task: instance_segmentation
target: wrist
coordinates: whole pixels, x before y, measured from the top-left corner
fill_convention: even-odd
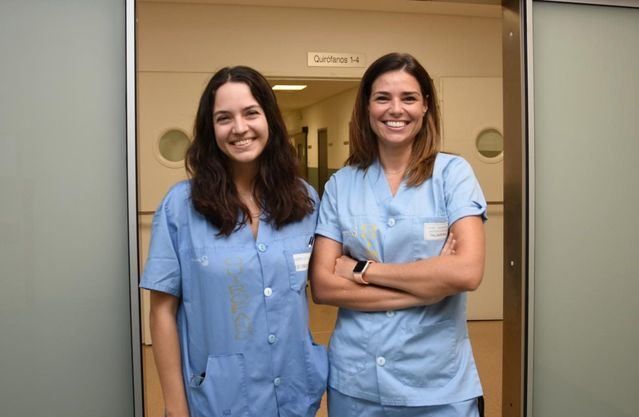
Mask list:
[[[359,284],[364,285],[368,285],[369,283],[364,277],[366,272],[370,266],[375,261],[371,260],[367,260],[365,261],[358,261],[354,266],[352,275],[353,277],[353,281]]]

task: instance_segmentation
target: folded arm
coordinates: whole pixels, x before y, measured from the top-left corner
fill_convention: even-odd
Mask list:
[[[350,274],[351,279],[355,261],[342,255],[343,249],[341,243],[325,237],[317,235],[314,247],[311,263],[310,273],[311,289],[314,301],[319,304],[328,304],[350,309],[362,311],[378,311],[400,309],[436,303],[443,297],[420,297],[402,290],[374,285],[362,285],[337,274],[338,266],[351,269],[343,272]],[[451,236],[447,241],[441,255],[451,255],[456,253],[456,242]]]
[[[386,263],[374,263],[370,265],[365,275],[366,281],[377,286],[405,292],[421,299],[439,299],[462,292],[475,290],[479,285],[482,279],[485,260],[485,237],[482,219],[478,216],[469,216],[459,220],[452,225],[451,230],[455,237],[455,256],[436,256],[414,262],[400,264]],[[346,256],[340,256],[336,261],[335,274],[344,279],[353,282],[353,275],[352,270],[356,261]]]

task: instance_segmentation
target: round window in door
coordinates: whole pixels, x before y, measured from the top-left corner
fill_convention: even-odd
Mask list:
[[[184,165],[184,161],[186,152],[191,143],[186,133],[178,129],[170,129],[160,136],[156,143],[155,154],[159,162],[170,168],[182,168]]]
[[[496,163],[503,160],[503,136],[501,132],[495,128],[484,128],[476,135],[475,146],[481,160],[488,163]]]

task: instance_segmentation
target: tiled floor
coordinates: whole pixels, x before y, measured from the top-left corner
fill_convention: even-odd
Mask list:
[[[485,417],[501,417],[502,343],[502,321],[473,321],[468,323],[470,337],[477,365],[484,390],[486,408]],[[150,346],[143,346],[143,356],[145,403],[145,417],[163,417],[163,402],[158,378],[153,359],[153,355]],[[327,344],[333,327],[336,315],[336,309],[328,306],[311,305],[309,318],[311,330],[316,343]],[[317,417],[326,417],[326,404],[324,399]]]

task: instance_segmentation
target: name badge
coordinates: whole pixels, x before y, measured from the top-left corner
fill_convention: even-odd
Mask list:
[[[311,254],[310,252],[305,252],[307,253],[303,253],[293,254],[294,262],[296,271],[299,272],[308,270],[308,266]]]
[[[448,233],[448,222],[443,222],[441,223],[424,223],[424,240],[442,240],[446,238]]]

